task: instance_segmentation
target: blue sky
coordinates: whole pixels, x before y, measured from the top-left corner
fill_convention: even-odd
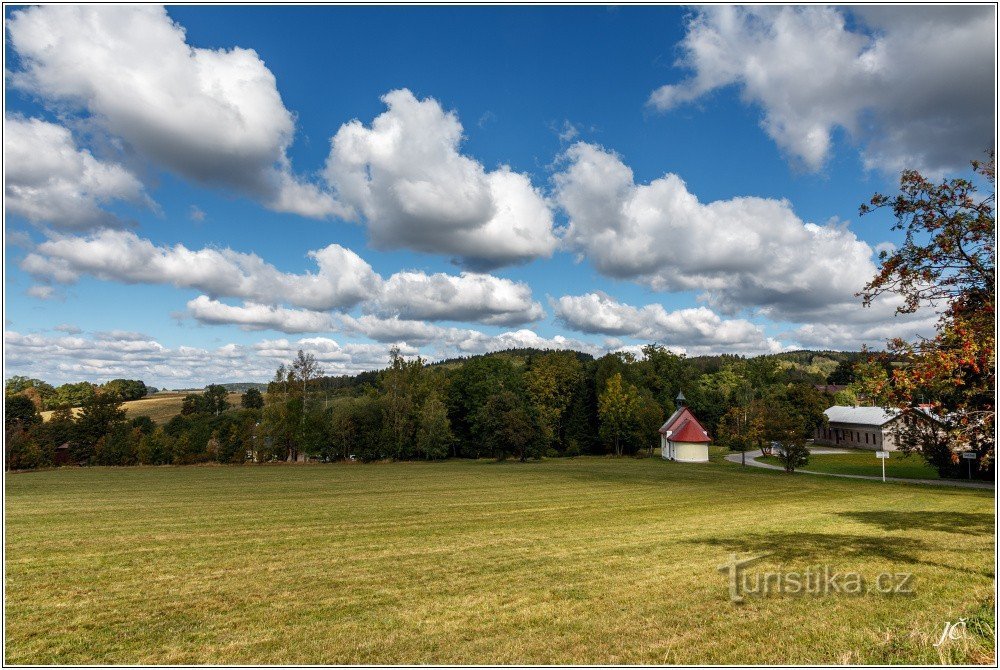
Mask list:
[[[596,353],[658,341],[682,353],[758,353],[801,347],[851,349],[928,331],[934,316],[894,317],[891,300],[864,311],[853,294],[874,271],[877,247],[898,241],[884,213],[858,219],[857,206],[877,191],[891,191],[905,165],[939,176],[959,173],[993,143],[995,13],[992,7],[886,9],[617,7],[181,7],[7,8],[6,209],[6,372],[62,381],[130,376],[164,387],[263,378],[298,348],[313,350],[331,374],[379,367],[392,343],[432,358],[524,345],[579,348]],[[333,255],[324,270],[308,253],[328,248]]]

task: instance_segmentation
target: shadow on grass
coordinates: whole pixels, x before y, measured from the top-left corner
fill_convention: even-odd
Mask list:
[[[916,511],[912,512],[886,510],[882,511],[844,512],[837,515],[859,522],[875,526],[885,531],[910,530],[935,531],[971,535],[985,535],[992,534],[994,530],[994,516],[986,513],[949,512],[941,511]]]
[[[847,559],[851,558],[880,559],[901,563],[922,563],[915,553],[928,547],[923,541],[911,538],[891,537],[877,537],[858,535],[797,532],[787,533],[776,532],[772,533],[732,537],[719,537],[691,540],[691,544],[701,544],[719,548],[732,553],[763,555],[776,562],[810,562],[816,560]]]

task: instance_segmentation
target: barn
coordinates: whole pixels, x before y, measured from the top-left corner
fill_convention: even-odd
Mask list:
[[[659,430],[661,438],[661,454],[664,459],[682,462],[708,462],[709,458],[708,447],[710,443],[710,438],[707,432],[687,405],[685,397],[681,391],[676,398],[677,409],[663,425]]]

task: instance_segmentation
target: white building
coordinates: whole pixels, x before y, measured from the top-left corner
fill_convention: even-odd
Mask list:
[[[710,438],[707,432],[687,406],[683,393],[679,393],[677,399],[677,409],[659,430],[661,437],[661,454],[664,459],[682,462],[708,462],[709,458],[708,447],[710,443]]]
[[[900,415],[899,410],[888,410],[878,407],[834,406],[824,411],[828,421],[828,426],[818,428],[815,432],[815,444],[874,450],[894,451],[898,448],[895,443],[895,428]]]

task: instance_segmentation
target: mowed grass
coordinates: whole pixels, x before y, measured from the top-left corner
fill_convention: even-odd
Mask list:
[[[818,472],[882,477],[882,464],[873,451],[864,451],[856,450],[843,454],[811,454],[807,465],[800,469]],[[886,476],[911,479],[940,479],[937,470],[926,463],[919,455],[913,454],[908,456],[900,452],[890,452],[890,458],[886,459],[885,468]],[[776,465],[782,464],[775,456],[765,457],[756,460]]]
[[[991,663],[995,657],[992,616],[994,519],[992,492],[821,478],[741,469],[731,464],[680,464],[657,459],[578,458],[526,463],[470,462],[70,469],[7,476],[6,505],[6,663],[528,663]],[[726,578],[717,568],[732,555],[770,555],[751,570],[800,570],[824,564],[841,573],[855,570],[871,581],[880,573],[912,573],[913,595],[774,595],[730,603]],[[945,622],[971,616],[968,636],[935,648]]]
[[[124,402],[123,406],[129,419],[139,416],[149,416],[157,425],[166,423],[175,416],[181,413],[183,398],[189,393],[160,393],[137,400]],[[230,392],[227,397],[230,407],[238,407],[242,396],[240,393]],[[42,420],[48,420],[54,412],[50,410],[41,412]],[[74,408],[73,413],[78,416],[81,408]]]

